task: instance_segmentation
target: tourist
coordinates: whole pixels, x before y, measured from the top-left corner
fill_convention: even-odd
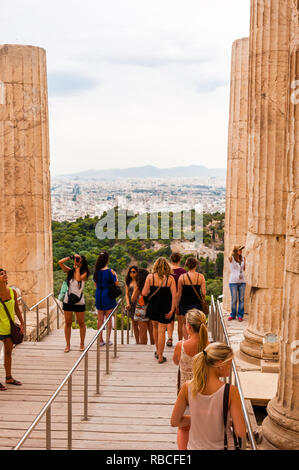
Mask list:
[[[192,256],[187,258],[186,265],[188,272],[180,276],[178,281],[178,285],[177,304],[179,311],[179,316],[181,316],[183,324],[183,336],[186,340],[188,337],[186,326],[185,316],[188,310],[195,308],[195,309],[202,310],[202,302],[201,298],[205,299],[206,293],[206,289],[205,280],[204,276],[196,271],[198,264],[198,260]]]
[[[193,378],[183,384],[176,401],[171,418],[171,425],[175,427],[185,427],[190,426],[189,437],[187,448],[189,450],[224,450],[224,444],[223,398],[225,385],[219,378],[229,377],[231,369],[233,356],[233,352],[231,348],[225,344],[221,343],[212,343],[194,357],[192,365],[193,373]],[[241,438],[245,438],[246,434],[246,429],[242,412],[241,402],[237,386],[230,386],[228,407],[236,435]],[[190,414],[184,416],[184,412],[189,404]]]
[[[108,317],[117,304],[116,299],[110,295],[109,291],[111,284],[119,286],[117,275],[114,270],[108,267],[109,255],[105,250],[99,254],[96,264],[93,278],[96,285],[96,307],[98,315],[98,321],[97,326],[99,330],[104,322],[104,317],[109,318]],[[112,326],[112,319],[110,319],[107,326],[107,337],[110,345],[112,345],[110,337]],[[103,335],[101,331],[100,336],[100,345],[103,346],[107,343],[103,340]]]
[[[191,380],[193,375],[192,366],[193,357],[207,347],[208,343],[208,331],[206,325],[206,317],[204,313],[196,309],[190,309],[186,315],[186,327],[188,335],[188,339],[184,341],[184,340],[178,342],[175,348],[173,358],[174,363],[179,366],[178,377],[178,392],[182,386],[186,381]],[[185,428],[179,428],[177,434],[178,450],[186,450],[189,436],[189,427]]]
[[[65,320],[65,325],[64,330],[65,334],[66,346],[64,350],[65,354],[69,352],[71,348],[70,342],[71,338],[72,321],[73,311],[75,314],[80,330],[80,351],[84,351],[84,346],[86,333],[85,316],[85,301],[83,292],[85,284],[90,274],[87,261],[84,255],[75,254],[62,259],[58,263],[60,267],[67,275],[67,283],[68,289],[63,298],[63,308]],[[64,263],[72,259],[74,263],[72,269]]]
[[[180,341],[183,336],[182,330],[183,326],[183,317],[179,315],[179,310],[177,306],[176,308],[175,315],[172,322],[167,326],[167,330],[168,338],[166,345],[170,347],[173,345],[173,341],[174,321],[176,315],[178,322],[178,337]],[[184,268],[180,267],[181,257],[179,253],[176,252],[171,255],[170,259],[171,273],[174,278],[176,283],[176,287],[178,287],[178,280],[181,274],[187,273]]]
[[[242,255],[242,251],[244,248],[244,246],[233,246],[231,253],[228,257],[230,264],[230,273],[229,284],[231,295],[231,311],[230,315],[228,319],[230,321],[236,318],[236,315],[238,315],[238,320],[243,322],[244,310],[244,306],[245,288],[246,286],[244,274],[245,268],[245,259]]]
[[[7,309],[12,321],[15,322],[15,313],[19,320],[21,331],[24,335],[24,320],[17,301],[17,292],[8,286],[8,277],[6,272],[4,269],[0,269],[0,300],[1,298],[0,307],[0,339],[3,343],[4,349],[4,365],[6,376],[6,384],[18,386],[22,385],[22,383],[12,377],[12,356],[13,344],[11,338],[11,324],[6,312]],[[0,382],[0,391],[4,391],[8,389]],[[7,308],[5,309],[2,303],[3,302]]]
[[[153,328],[152,323],[146,315],[146,309],[147,309],[145,300],[142,295],[142,291],[144,287],[145,282],[149,272],[145,269],[140,268],[137,275],[136,282],[132,296],[132,300],[135,304],[134,319],[138,329],[139,344],[147,344],[147,334],[149,334],[150,342],[151,344],[155,344],[153,333]]]
[[[169,263],[164,257],[160,257],[155,261],[153,268],[153,273],[148,275],[142,292],[142,296],[147,296],[148,305],[147,306],[147,315],[153,324],[153,331],[156,348],[155,356],[160,364],[164,363],[167,359],[163,355],[165,344],[165,337],[166,327],[172,320],[175,310],[176,302],[176,287],[174,278],[171,275],[171,269]]]
[[[132,298],[133,291],[136,286],[136,282],[138,271],[138,267],[134,265],[129,267],[125,280],[125,289],[126,309],[128,316],[131,320],[134,334],[136,342],[136,344],[139,344],[139,328],[137,323],[134,319],[135,308],[136,306],[136,301],[133,303]]]

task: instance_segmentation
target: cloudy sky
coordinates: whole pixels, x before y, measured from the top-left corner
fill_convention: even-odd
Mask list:
[[[52,175],[95,169],[122,168],[152,164],[162,168],[194,164],[202,164],[211,168],[226,166],[226,159],[231,48],[232,41],[249,35],[250,0],[42,0],[0,0],[0,43],[36,45],[46,49],[48,72],[51,160]]]

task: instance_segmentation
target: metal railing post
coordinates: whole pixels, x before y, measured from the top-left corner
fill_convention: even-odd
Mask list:
[[[51,407],[49,407],[46,412],[46,450],[51,450]]]
[[[98,335],[97,342],[97,350],[96,355],[97,353],[96,360],[96,394],[99,395],[100,395],[100,338]]]
[[[40,338],[39,335],[39,306],[37,306],[36,309],[36,314],[37,330],[37,341],[38,343]]]
[[[106,374],[109,374],[109,336],[108,332],[109,326],[109,321],[106,326]]]
[[[57,310],[56,317],[57,325],[57,329],[59,329],[59,307],[57,303],[56,305]]]
[[[129,336],[130,326],[130,322],[129,313],[127,309],[127,344],[129,344]]]
[[[116,308],[114,315],[114,358],[118,357],[117,356],[117,310]]]
[[[47,301],[47,335],[49,335],[50,331],[50,319],[49,304],[49,298],[48,296],[46,303]]]
[[[27,310],[26,306],[23,306],[24,323],[24,339],[26,342],[27,338]]]
[[[68,380],[68,450],[72,450],[72,375],[71,375]]]
[[[122,308],[121,313],[121,343],[123,346],[124,342],[124,313]]]
[[[84,360],[84,420],[88,421],[88,353],[86,353]]]

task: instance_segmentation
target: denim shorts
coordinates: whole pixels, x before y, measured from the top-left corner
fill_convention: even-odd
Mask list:
[[[6,339],[11,337],[11,334],[7,335],[0,335],[0,340],[2,340],[2,341]]]

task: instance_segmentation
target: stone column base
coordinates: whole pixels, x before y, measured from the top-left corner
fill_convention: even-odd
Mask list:
[[[248,329],[244,331],[244,337],[245,339],[241,342],[240,347],[241,352],[247,356],[255,358],[259,360],[262,358],[262,354],[263,336],[258,335],[252,332]]]
[[[297,420],[289,418],[285,413],[279,411],[275,408],[276,404],[276,399],[274,398],[268,405],[267,412],[268,410],[268,415],[263,422],[262,426],[262,430],[264,439],[269,442],[271,446],[281,450],[299,450],[299,423]]]

